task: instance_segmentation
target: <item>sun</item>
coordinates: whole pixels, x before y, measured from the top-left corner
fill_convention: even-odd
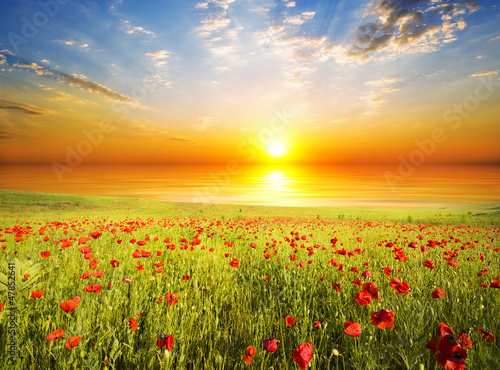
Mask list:
[[[281,142],[271,142],[267,148],[267,151],[270,156],[274,158],[279,158],[283,157],[286,152],[286,146]]]

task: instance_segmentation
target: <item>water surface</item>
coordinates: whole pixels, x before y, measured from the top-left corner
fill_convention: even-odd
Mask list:
[[[291,206],[347,206],[370,207],[438,207],[496,202],[500,201],[500,166],[423,166],[415,168],[413,174],[400,176],[397,166],[249,166],[240,165],[182,166],[174,165],[152,166],[106,166],[82,165],[58,177],[52,166],[0,166],[0,188],[15,190],[142,198],[170,201]],[[388,177],[388,172],[399,177]]]

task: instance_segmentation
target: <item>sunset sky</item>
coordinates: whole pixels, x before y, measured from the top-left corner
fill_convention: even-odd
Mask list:
[[[155,164],[168,163],[226,163],[232,160],[247,163],[394,163],[418,150],[428,150],[425,163],[500,163],[500,7],[489,1],[390,0],[360,1],[290,1],[274,0],[144,1],[3,0],[0,15],[0,163],[67,164],[69,151],[77,152],[85,163]]]

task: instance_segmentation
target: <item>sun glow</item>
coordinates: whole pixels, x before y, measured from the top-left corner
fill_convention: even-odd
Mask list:
[[[272,142],[268,147],[267,149],[268,153],[271,157],[278,158],[279,158],[283,157],[286,152],[286,148],[284,144],[281,142]]]

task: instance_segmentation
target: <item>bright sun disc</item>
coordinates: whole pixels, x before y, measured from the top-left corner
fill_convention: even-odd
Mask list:
[[[274,142],[269,145],[268,150],[269,155],[276,158],[282,157],[285,154],[286,150],[286,149],[283,143],[279,142]]]

